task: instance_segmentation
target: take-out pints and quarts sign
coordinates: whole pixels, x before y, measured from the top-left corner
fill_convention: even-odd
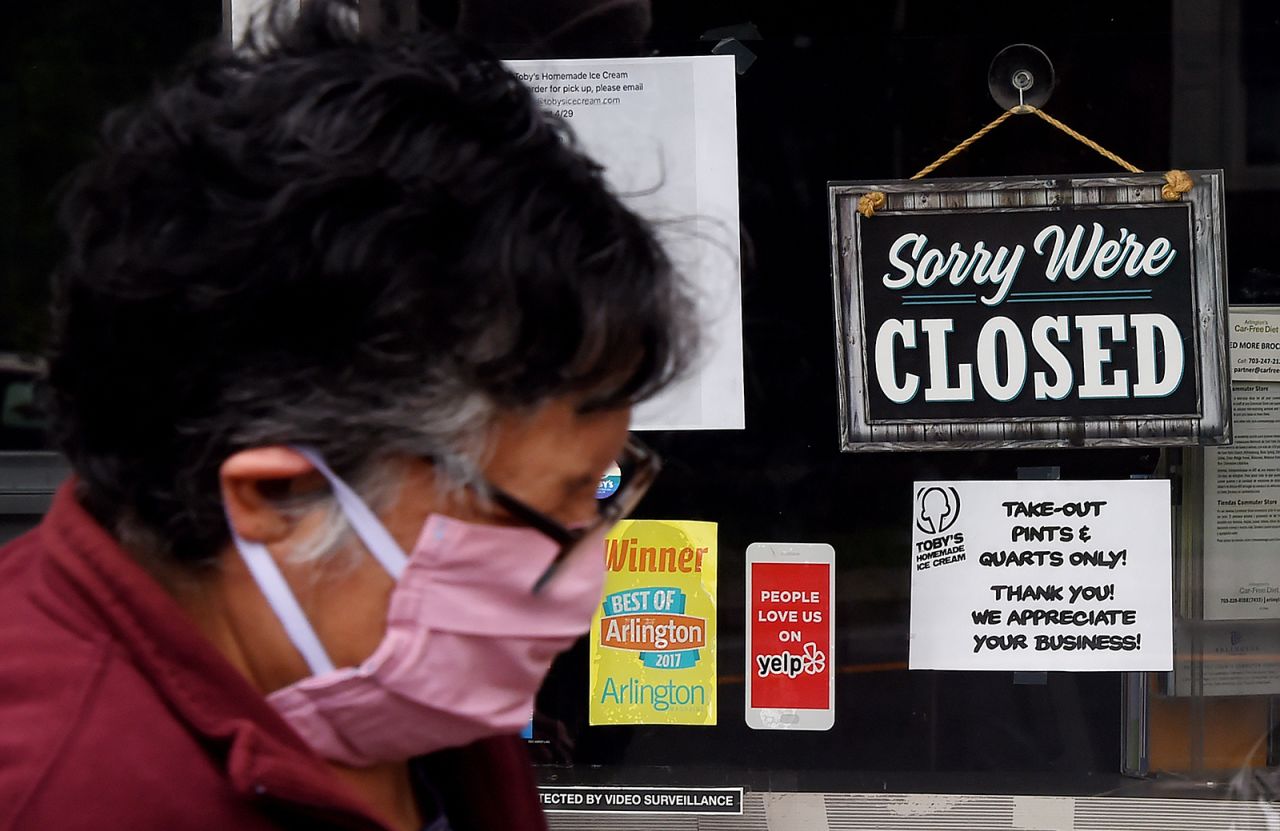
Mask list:
[[[1179,202],[1162,200],[1157,175],[1100,180],[1032,179],[834,185],[832,195],[836,296],[840,335],[845,450],[884,449],[907,446],[977,446],[1219,443],[1227,434],[1229,406],[1226,391],[1220,174],[1194,172],[1195,188]],[[886,193],[887,205],[869,217],[856,211],[858,199],[872,190]]]
[[[1172,557],[1169,480],[1033,481],[917,481],[913,493],[912,581],[909,665],[912,669],[973,670],[1166,671],[1172,669]]]

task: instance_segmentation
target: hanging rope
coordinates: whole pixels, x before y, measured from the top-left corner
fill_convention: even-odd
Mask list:
[[[867,218],[873,217],[876,211],[884,207],[887,200],[886,194],[879,191],[873,191],[864,195],[858,200],[857,209],[860,214]]]
[[[918,180],[928,175],[947,162],[968,148],[1005,122],[1010,117],[1016,113],[1011,109],[1002,114],[969,137],[944,154],[932,163],[909,178],[913,180]]]
[[[1028,107],[1029,110],[1040,118],[1131,173],[1140,174],[1142,170],[1078,132],[1038,108]]]
[[[1007,120],[1011,115],[1031,113],[1131,173],[1140,174],[1144,171],[1040,109],[1029,105],[1020,105],[1006,111],[909,178],[914,181],[924,178],[980,140]],[[1161,189],[1161,197],[1168,201],[1180,201],[1182,194],[1192,190],[1194,182],[1184,170],[1169,170],[1165,175],[1166,184]],[[870,218],[887,203],[887,197],[883,192],[873,191],[859,197],[857,211],[865,217]]]
[[[1182,194],[1190,191],[1194,184],[1189,174],[1182,170],[1175,169],[1168,171],[1165,175],[1166,184],[1161,191],[1162,198],[1168,201],[1179,201]]]

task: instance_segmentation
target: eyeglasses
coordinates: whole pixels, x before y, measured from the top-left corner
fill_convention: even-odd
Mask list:
[[[661,469],[661,459],[655,452],[632,435],[623,449],[621,458],[616,462],[622,474],[620,482],[611,493],[597,500],[597,516],[582,526],[569,528],[528,505],[494,485],[482,480],[484,491],[494,503],[506,511],[514,518],[557,542],[561,546],[556,556],[533,585],[532,592],[537,595],[565,562],[585,547],[584,543],[603,527],[611,526],[631,512],[647,491]]]

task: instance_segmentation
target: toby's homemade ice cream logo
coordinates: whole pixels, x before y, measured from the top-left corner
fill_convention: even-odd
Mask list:
[[[960,515],[960,497],[957,489],[952,486],[931,485],[918,489],[915,500],[915,526],[925,536],[915,541],[915,569],[919,571],[966,560],[966,551],[963,532],[944,533],[953,527]]]
[[[957,489],[953,487],[930,486],[919,490],[917,497],[916,526],[922,533],[933,535],[945,532],[953,525],[958,518],[960,509],[960,499]]]
[[[621,470],[618,464],[614,463],[610,467],[602,476],[597,486],[596,495],[596,499],[601,500],[606,499],[614,495],[620,486],[622,477]]]

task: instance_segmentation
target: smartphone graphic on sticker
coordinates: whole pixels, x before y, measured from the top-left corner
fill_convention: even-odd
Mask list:
[[[829,730],[834,724],[834,549],[828,544],[794,543],[752,543],[746,551],[746,589],[747,593],[745,719],[750,728],[765,730]]]

